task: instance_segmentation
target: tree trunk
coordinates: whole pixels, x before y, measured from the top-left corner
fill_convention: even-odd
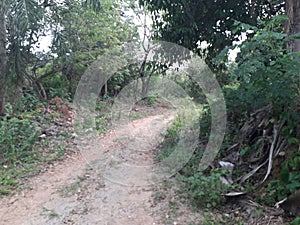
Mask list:
[[[5,4],[3,1],[0,8],[0,115],[3,115],[5,112],[5,104],[6,86],[5,82],[6,80],[6,30],[5,11]]]
[[[298,0],[286,0],[286,13],[288,16],[288,21],[286,25],[286,31],[288,35],[290,35],[295,34],[300,32],[300,1]],[[290,46],[292,52],[300,52],[300,41],[299,39],[295,39],[289,44],[289,48]],[[299,117],[297,124],[297,137],[300,141],[300,119]],[[299,101],[296,109],[296,113],[300,116],[300,108]],[[300,72],[298,75],[300,76]]]
[[[300,32],[300,1],[298,0],[286,0],[286,12],[289,18],[286,29],[288,35],[294,34]],[[298,39],[297,39],[290,43],[290,47],[293,53],[294,52],[300,52],[300,40]]]

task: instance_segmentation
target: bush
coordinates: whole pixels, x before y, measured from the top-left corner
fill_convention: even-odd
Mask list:
[[[214,170],[211,170],[209,175],[205,175],[205,174],[201,172],[197,172],[193,175],[189,177],[184,177],[182,178],[185,183],[185,188],[187,191],[188,196],[193,204],[198,207],[204,207],[209,208],[218,206],[225,199],[222,197],[228,190],[229,186],[221,182],[221,176],[225,175],[226,171],[218,169]]]
[[[0,146],[1,152],[0,165],[4,166],[15,165],[24,162],[31,161],[35,156],[34,148],[33,147],[35,143],[38,139],[39,133],[33,123],[27,119],[22,119],[15,117],[10,118],[9,114],[1,118],[0,123]]]
[[[300,152],[296,153],[293,153],[293,158],[287,160],[282,164],[280,173],[278,179],[272,181],[268,184],[267,189],[268,196],[262,198],[266,201],[271,205],[285,198],[300,188]]]
[[[97,114],[96,115],[95,121],[96,123],[96,128],[97,132],[102,133],[103,133],[109,129],[111,121],[111,104],[109,101],[109,99],[105,100],[107,101],[97,101],[96,107],[95,109]]]
[[[31,166],[36,162],[39,161],[39,157],[35,147],[38,137],[40,133],[35,126],[30,120],[11,116],[12,106],[8,104],[7,109],[8,114],[4,117],[0,117],[0,147],[1,151],[0,156],[0,196],[10,194],[10,190],[16,189],[19,183],[19,178],[26,174],[30,174],[34,173],[34,167]]]
[[[174,150],[174,148],[178,142],[181,129],[182,129],[182,123],[180,119],[180,117],[176,117],[171,126],[168,128],[164,137],[164,140],[160,147],[160,149],[156,156],[156,160],[159,161],[163,160],[169,156]]]
[[[154,105],[157,101],[157,98],[159,97],[155,96],[148,96],[144,98],[139,101],[139,102],[141,105],[150,106]]]

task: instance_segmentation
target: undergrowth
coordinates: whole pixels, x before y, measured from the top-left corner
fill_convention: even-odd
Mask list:
[[[298,148],[291,149],[287,155],[285,160],[281,164],[279,176],[266,184],[264,189],[259,193],[255,193],[254,185],[250,185],[264,178],[258,174],[252,178],[251,182],[245,182],[243,187],[240,183],[226,184],[221,181],[221,177],[226,177],[229,171],[216,166],[217,162],[222,158],[225,152],[226,148],[232,144],[232,140],[231,136],[235,137],[238,132],[228,132],[226,136],[220,153],[211,167],[204,171],[198,171],[198,166],[203,154],[203,147],[196,148],[194,154],[186,165],[177,173],[176,178],[179,182],[180,193],[184,193],[182,197],[188,198],[193,207],[206,210],[219,209],[223,212],[226,201],[225,195],[231,191],[246,191],[248,196],[252,196],[255,201],[255,196],[260,196],[259,202],[274,206],[276,202],[290,195],[300,188],[300,177],[299,173],[300,169],[300,154]],[[156,160],[163,160],[172,153],[178,142],[179,134],[183,125],[178,117],[169,128],[166,133],[164,141],[156,155]],[[200,125],[202,133],[209,133],[210,127],[210,113],[204,110]],[[220,224],[213,218],[205,217],[202,224]],[[246,174],[248,171],[240,170],[233,173],[233,177],[240,177]],[[201,135],[200,142],[207,142],[207,135]],[[255,141],[251,146],[251,152],[254,147]],[[226,218],[230,221],[232,219]],[[296,219],[294,225],[298,220]],[[241,221],[239,224],[243,224]]]
[[[195,150],[194,154],[189,161],[178,173],[176,177],[180,181],[181,185],[182,192],[185,192],[187,196],[195,207],[201,207],[208,208],[215,207],[221,203],[225,199],[221,196],[228,190],[228,186],[222,183],[220,179],[221,176],[226,175],[227,171],[219,169],[201,172],[198,171],[199,163],[201,159],[203,152],[203,147],[198,146]],[[183,126],[182,122],[178,116],[167,130],[166,134],[165,134],[163,143],[161,144],[160,149],[157,153],[155,158],[157,161],[161,161],[168,157],[174,150],[179,140],[181,131]],[[209,129],[209,124],[203,121],[202,121],[200,126],[205,127],[205,129]],[[204,109],[201,113],[205,113]]]
[[[13,112],[13,107],[8,104],[6,116],[0,117],[0,147],[1,151],[0,160],[0,196],[11,194],[14,191],[22,188],[23,179],[35,175],[44,169],[44,165],[56,160],[62,159],[68,149],[69,143],[65,140],[70,138],[70,134],[65,130],[53,124],[53,120],[59,119],[55,112],[46,115],[41,112],[39,108],[41,105],[35,98],[33,102],[26,98],[24,102],[21,103],[24,110],[22,112],[18,112],[17,117]],[[24,107],[29,104],[31,104],[29,108]]]

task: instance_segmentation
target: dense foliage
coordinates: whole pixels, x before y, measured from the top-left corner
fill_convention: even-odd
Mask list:
[[[137,27],[133,22],[132,17],[126,14],[130,6],[129,1],[68,0],[64,1],[53,0],[49,1],[27,0],[18,1],[4,0],[0,4],[0,115],[0,140],[1,157],[0,162],[0,190],[1,194],[7,194],[19,184],[19,180],[25,173],[29,176],[39,171],[38,164],[57,159],[63,156],[70,142],[72,129],[70,131],[71,110],[67,102],[72,99],[79,80],[87,67],[101,55],[113,47],[120,46],[125,42],[138,39]],[[108,84],[110,94],[120,90],[120,86],[132,79],[129,69],[123,71],[113,80]],[[100,130],[107,130],[102,126],[106,125],[105,118],[97,118],[97,125],[101,126]]]
[[[268,192],[260,194],[259,199],[272,204],[283,199],[300,188],[299,183],[299,173],[294,170],[298,168],[299,148],[299,88],[299,70],[299,53],[294,52],[293,43],[297,43],[300,31],[294,21],[300,18],[295,11],[298,1],[189,1],[181,0],[175,1],[141,0],[139,4],[146,5],[153,16],[156,32],[154,38],[180,44],[205,57],[207,63],[216,73],[224,92],[227,106],[228,120],[227,134],[221,151],[214,165],[221,160],[227,160],[235,165],[235,169],[232,175],[236,182],[228,189],[250,192],[259,187],[265,181]],[[199,155],[202,149],[198,149],[193,159],[180,173],[185,185],[185,190],[193,202],[198,205],[215,202],[219,202],[218,197],[222,196],[227,187],[211,191],[208,186],[220,186],[220,179],[215,179],[223,174],[214,169],[200,173],[195,170],[199,162]],[[199,141],[203,142],[210,131],[210,113],[206,113],[200,123],[202,134]],[[201,96],[198,86],[187,78],[181,80],[179,84],[194,95]],[[230,59],[231,51],[238,52],[236,59]],[[278,158],[278,154],[285,155],[285,158]],[[273,164],[279,164],[279,168],[273,168]],[[289,28],[290,23],[295,24]]]
[[[29,86],[33,87],[40,99],[44,100],[53,97],[57,94],[64,97],[71,97],[75,90],[80,77],[88,66],[101,54],[113,46],[120,45],[125,42],[135,39],[137,35],[136,27],[129,16],[124,16],[125,11],[129,9],[125,1],[100,1],[96,0],[90,1],[79,0],[67,1],[46,1],[42,2],[34,0],[27,0],[25,1],[5,1],[1,2],[1,8],[0,12],[5,15],[4,19],[0,22],[3,26],[4,30],[7,29],[7,33],[2,32],[1,40],[8,44],[0,46],[4,46],[2,60],[4,64],[0,66],[1,70],[1,78],[6,85],[12,87],[23,86],[26,88]],[[8,95],[12,88],[7,88]],[[5,93],[0,96],[3,101]]]
[[[196,206],[214,207],[221,203],[225,194],[233,189],[249,193],[254,192],[262,186],[266,191],[259,196],[252,195],[264,203],[273,204],[291,194],[300,188],[299,180],[300,96],[300,54],[296,51],[300,42],[300,15],[296,9],[300,7],[298,0],[257,0],[253,1],[235,0],[166,0],[139,0],[139,4],[150,12],[153,20],[153,35],[147,38],[172,42],[185,47],[204,58],[209,67],[215,72],[225,96],[229,121],[225,140],[217,159],[207,171],[197,171],[203,149],[199,147],[190,161],[178,174],[188,196]],[[58,147],[44,137],[70,139],[70,130],[59,133],[56,129],[62,123],[69,123],[71,109],[65,101],[71,101],[81,76],[93,62],[114,47],[122,47],[124,43],[137,40],[142,42],[145,37],[139,37],[137,22],[130,14],[139,11],[135,9],[137,3],[129,0],[110,1],[106,0],[43,0],[5,0],[0,2],[0,157],[0,186],[0,194],[7,194],[18,185],[18,179],[25,173],[18,173],[20,169],[27,173],[30,166],[41,161],[49,161],[60,158],[64,151],[63,147]],[[187,74],[173,73],[166,73],[167,66],[153,62],[149,63],[145,60],[142,65],[132,64],[119,71],[109,80],[99,95],[99,99],[96,109],[101,112],[96,118],[96,127],[102,132],[106,131],[109,119],[106,112],[115,97],[128,83],[137,78],[141,78],[143,92],[147,93],[147,84],[152,76],[165,76],[176,81],[196,102],[203,104],[202,117],[199,125],[201,131],[200,142],[205,144],[209,135],[211,115],[200,87]],[[176,120],[167,133],[166,144],[157,157],[158,161],[165,158],[174,150],[182,124],[180,120]],[[236,166],[232,173],[233,184],[228,185],[221,182],[221,178],[228,175],[228,171],[219,168],[217,160],[228,160]],[[156,95],[141,101],[150,106],[156,101]],[[277,171],[272,166],[275,162],[279,165]],[[233,52],[238,52],[237,57],[230,57]],[[211,186],[217,187],[211,192]]]
[[[235,33],[231,32],[235,26],[235,20],[252,25],[257,25],[257,18],[265,19],[273,16],[283,11],[284,4],[284,0],[268,1],[261,0],[255,1],[233,0],[228,1],[202,0],[178,0],[172,1],[150,0],[140,0],[140,4],[145,5],[153,14],[154,25],[156,29],[156,38],[168,41],[181,45],[194,51],[202,55],[208,53],[207,58],[207,63],[213,68],[210,60],[214,57],[225,47],[232,44],[234,40],[238,42],[240,33]],[[204,49],[200,46],[203,41],[209,43],[208,48]]]

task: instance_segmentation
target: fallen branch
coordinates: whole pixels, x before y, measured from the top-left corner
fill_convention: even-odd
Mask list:
[[[260,183],[262,183],[267,179],[270,174],[272,167],[273,160],[274,154],[273,156],[275,146],[278,138],[278,128],[275,124],[274,127],[274,135],[273,142],[272,142],[269,154],[268,163],[268,167],[267,172],[262,182]]]
[[[261,168],[266,164],[268,163],[268,160],[265,161],[265,162],[261,164],[251,171],[242,177],[237,180],[238,182],[240,179],[240,183],[243,183],[244,182],[252,176]]]

